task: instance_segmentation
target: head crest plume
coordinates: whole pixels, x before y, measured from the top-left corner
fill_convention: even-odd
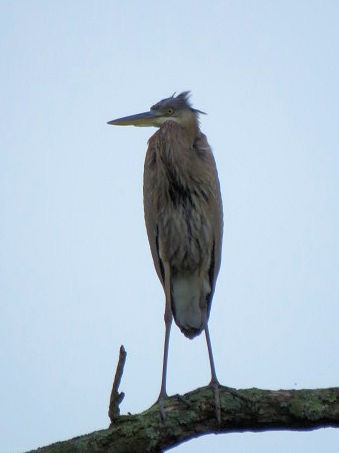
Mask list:
[[[179,94],[175,97],[175,92],[172,96],[173,99],[174,97],[176,101],[180,101],[179,102],[180,107],[185,108],[185,107],[190,109],[191,110],[196,113],[205,114],[207,114],[206,113],[197,109],[193,108],[191,103],[190,100],[191,92],[189,91],[185,91]]]

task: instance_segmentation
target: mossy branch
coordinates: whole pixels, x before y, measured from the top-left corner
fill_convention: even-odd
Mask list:
[[[287,430],[311,430],[323,427],[339,427],[339,388],[303,390],[280,390],[276,391],[255,389],[237,390],[220,386],[221,410],[221,423],[218,424],[215,415],[214,400],[211,387],[204,387],[193,391],[181,396],[177,395],[171,397],[166,401],[165,406],[167,416],[165,423],[161,421],[157,403],[140,414],[132,415],[124,415],[116,418],[109,428],[35,450],[40,453],[69,453],[73,452],[90,453],[132,453],[160,452],[193,438],[212,433],[224,433],[248,431]]]

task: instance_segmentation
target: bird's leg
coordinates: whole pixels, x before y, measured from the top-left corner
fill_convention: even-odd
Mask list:
[[[169,343],[171,326],[172,322],[171,297],[171,293],[169,273],[169,264],[164,265],[165,275],[165,291],[166,301],[164,318],[165,324],[165,332],[164,349],[163,360],[162,379],[160,393],[157,401],[159,405],[161,419],[164,420],[166,416],[164,408],[164,401],[167,397],[166,386],[167,371],[168,355]]]
[[[166,386],[167,371],[168,355],[169,342],[172,319],[167,320],[165,311],[165,332],[164,349],[163,360],[162,379],[160,393],[157,401],[158,401],[160,412],[161,419],[164,420],[166,416],[164,408],[164,401],[167,397]],[[172,318],[172,313],[170,317]]]
[[[206,340],[208,351],[210,364],[211,374],[211,378],[210,385],[212,388],[214,396],[215,404],[216,417],[219,424],[221,421],[221,408],[220,401],[219,382],[217,378],[215,368],[213,356],[211,343],[208,326],[206,316],[205,318],[204,327]]]

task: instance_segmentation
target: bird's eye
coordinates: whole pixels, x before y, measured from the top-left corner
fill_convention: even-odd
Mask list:
[[[167,110],[167,114],[170,115],[171,115],[175,112],[174,111],[172,108],[168,108]]]

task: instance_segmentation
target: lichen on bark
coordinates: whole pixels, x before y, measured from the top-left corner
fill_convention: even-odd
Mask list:
[[[254,388],[238,390],[220,386],[221,422],[217,422],[215,415],[213,394],[210,387],[205,387],[195,390],[184,395],[176,395],[169,397],[165,404],[165,408],[167,416],[165,422],[160,419],[158,404],[155,404],[140,414],[130,415],[123,415],[115,419],[109,428],[35,450],[36,453],[69,453],[73,452],[90,453],[135,453],[160,452],[193,438],[212,433],[216,434],[249,431],[264,431],[276,429],[295,430],[311,430],[323,427],[339,427],[339,388],[296,390],[263,390]]]

